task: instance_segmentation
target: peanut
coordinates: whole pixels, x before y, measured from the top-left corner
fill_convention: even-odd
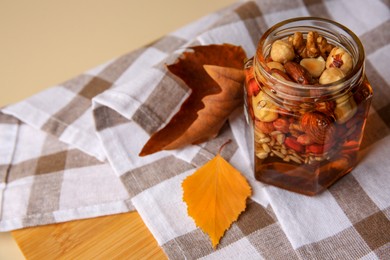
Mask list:
[[[263,143],[262,146],[263,150],[268,153],[272,150],[270,148],[267,144],[268,143]]]
[[[259,151],[261,152],[256,153],[256,156],[260,159],[264,159],[268,157],[268,153],[264,151]]]
[[[279,144],[283,144],[285,140],[285,135],[281,134],[277,134],[279,135],[276,135],[276,139]]]

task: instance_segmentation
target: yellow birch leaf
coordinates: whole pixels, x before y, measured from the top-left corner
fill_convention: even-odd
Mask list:
[[[251,189],[248,183],[244,177],[218,153],[215,157],[200,168],[193,174],[189,176],[183,181],[182,186],[184,192],[183,197],[184,202],[186,202],[188,210],[188,215],[193,218],[197,226],[201,228],[204,232],[208,234],[214,248],[218,245],[220,239],[231,225],[246,208],[246,200],[251,194]]]

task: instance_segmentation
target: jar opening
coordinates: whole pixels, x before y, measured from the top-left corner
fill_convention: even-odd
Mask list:
[[[309,102],[314,102],[319,99],[330,98],[336,98],[344,93],[354,86],[360,85],[364,71],[364,62],[365,56],[363,47],[358,37],[350,30],[346,27],[336,22],[322,18],[312,17],[300,17],[286,20],[275,25],[265,32],[259,41],[256,54],[253,61],[255,77],[259,83],[263,80],[272,84],[264,84],[264,87],[269,89],[264,91],[269,95],[278,96],[276,99],[280,98],[290,100],[300,100],[305,99]],[[332,83],[320,85],[304,85],[297,83],[280,79],[272,75],[266,63],[267,56],[270,54],[271,44],[277,40],[286,39],[298,31],[302,33],[306,38],[307,33],[311,31],[316,31],[334,45],[341,47],[349,53],[353,61],[353,66],[350,72],[343,78]]]

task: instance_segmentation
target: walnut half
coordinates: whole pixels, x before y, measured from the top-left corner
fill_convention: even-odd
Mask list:
[[[300,32],[296,32],[288,38],[289,42],[293,45],[295,51],[299,54],[301,58],[315,58],[321,55],[325,60],[332,49],[333,49],[334,45],[328,43],[324,37],[319,35],[316,31],[310,31],[307,35],[307,39],[303,39],[303,34]]]

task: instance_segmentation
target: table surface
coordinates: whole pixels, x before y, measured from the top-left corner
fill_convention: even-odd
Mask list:
[[[30,228],[14,231],[12,233],[22,252],[29,259],[46,259],[49,255],[51,259],[142,259],[167,259],[164,253],[144,224],[141,218],[137,212],[127,213],[90,219],[73,221]]]
[[[1,87],[0,107],[19,101],[49,87],[73,77],[80,73],[150,42],[202,16],[234,3],[236,0],[190,0],[186,1],[174,0],[164,0],[135,1],[119,0],[114,2],[106,0],[94,1],[90,0],[80,1],[73,0],[63,1],[41,0],[38,6],[34,1],[0,0],[0,29],[1,41],[0,55]],[[123,256],[127,258],[147,257],[157,259],[166,257],[136,212],[85,220],[81,220],[13,231],[12,234],[27,259],[40,259],[44,256],[52,258],[80,258]]]

